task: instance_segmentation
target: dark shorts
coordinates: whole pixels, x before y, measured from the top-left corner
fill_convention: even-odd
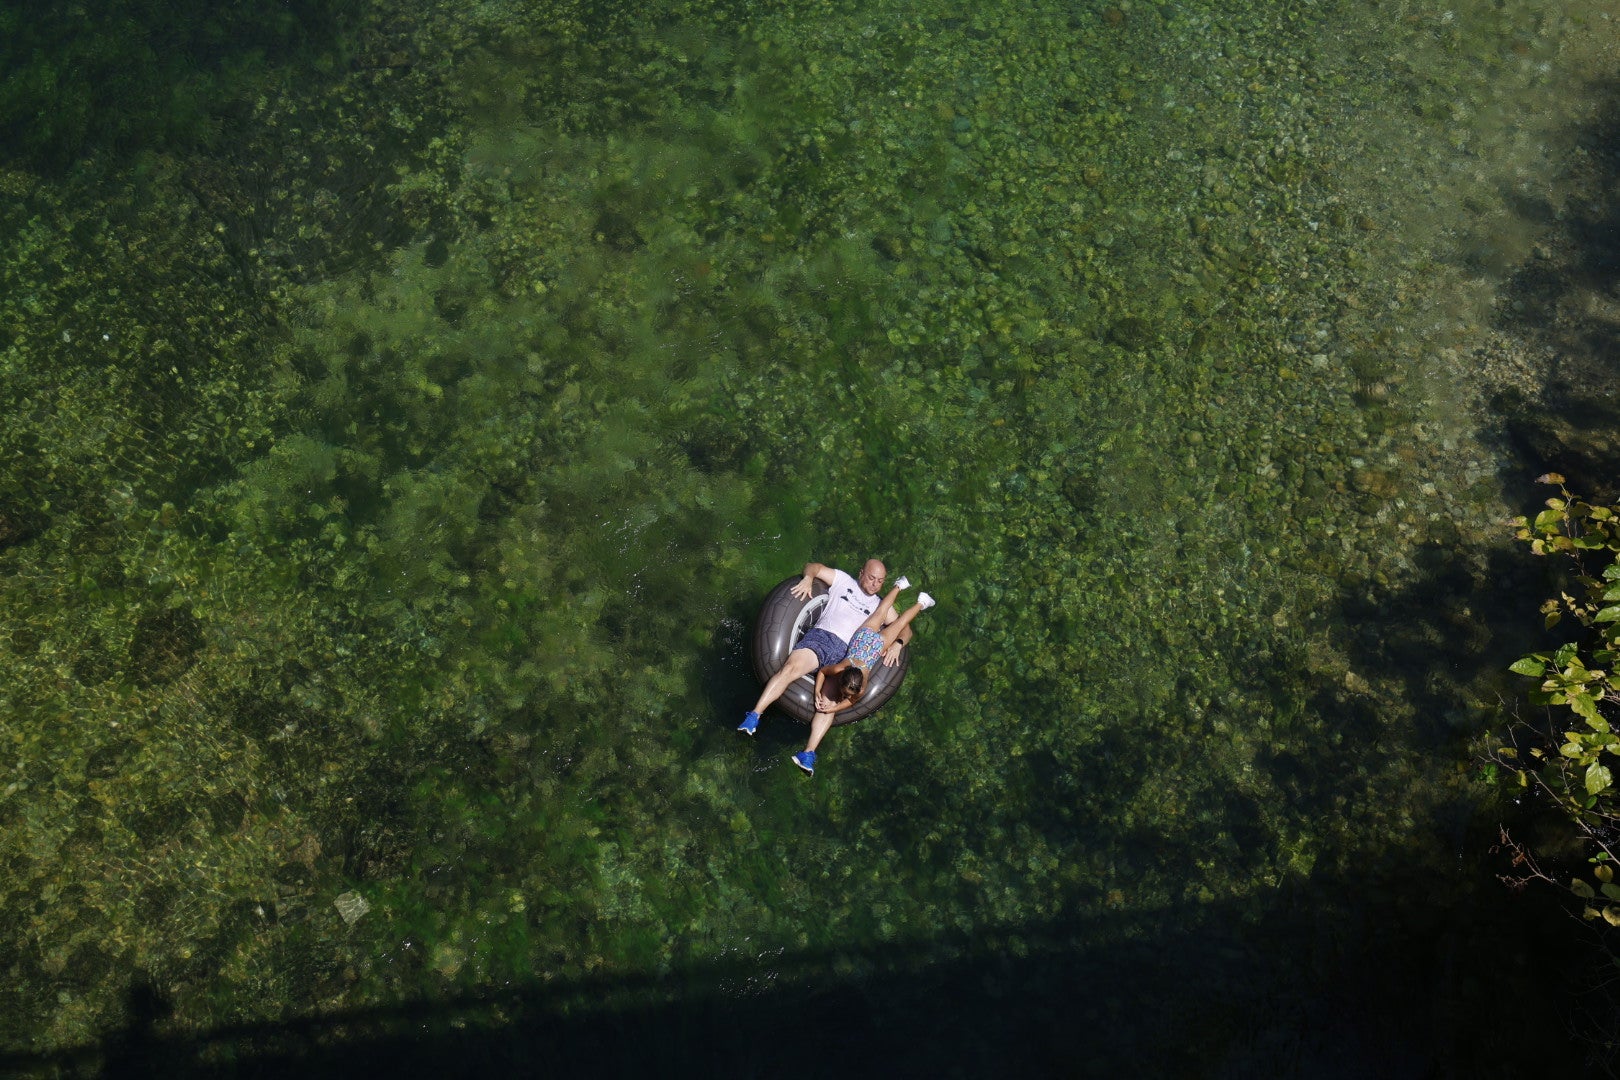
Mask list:
[[[818,626],[809,630],[799,642],[793,646],[793,650],[810,649],[817,655],[819,667],[836,663],[844,658],[848,650],[848,644]]]

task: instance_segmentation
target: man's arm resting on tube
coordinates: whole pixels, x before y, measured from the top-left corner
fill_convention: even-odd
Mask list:
[[[835,579],[833,569],[817,562],[808,562],[804,568],[802,580],[791,590],[793,595],[801,601],[809,599],[813,591],[812,582],[818,580],[830,587]]]

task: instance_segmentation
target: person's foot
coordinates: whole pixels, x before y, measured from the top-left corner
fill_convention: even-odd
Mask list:
[[[756,732],[760,717],[759,713],[750,710],[736,730],[751,736]]]
[[[922,610],[926,610],[935,605],[935,601],[928,593],[924,592],[918,595],[917,603]]]
[[[908,577],[902,575],[893,586],[896,590],[904,590],[911,587],[911,583]]]
[[[817,755],[815,751],[806,750],[792,755],[792,760],[798,767],[809,775],[813,776],[815,763]]]

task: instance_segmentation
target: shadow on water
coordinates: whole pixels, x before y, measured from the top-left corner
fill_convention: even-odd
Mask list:
[[[1520,450],[1541,469],[1563,472],[1578,493],[1600,499],[1620,498],[1620,404],[1614,389],[1620,382],[1620,83],[1609,83],[1593,92],[1604,102],[1594,123],[1576,134],[1577,155],[1567,185],[1575,193],[1561,209],[1540,198],[1517,195],[1509,200],[1524,221],[1546,239],[1534,258],[1517,270],[1503,288],[1496,326],[1544,355],[1542,384],[1533,390],[1507,389],[1498,394],[1495,404]]]
[[[1535,645],[1536,612],[1546,593],[1543,568],[1514,548],[1498,546],[1480,552],[1439,542],[1416,547],[1412,558],[1419,572],[1414,580],[1395,587],[1357,581],[1344,584],[1339,597],[1340,643],[1358,673],[1398,679],[1420,719],[1416,733],[1420,748],[1438,749],[1477,727],[1479,719],[1467,688],[1498,682],[1511,691],[1504,678],[1508,665]],[[1370,706],[1351,691],[1336,688],[1318,702],[1326,711],[1344,714],[1356,740],[1372,740],[1378,735],[1378,721]]]
[[[666,976],[604,976],[187,1034],[165,1033],[166,1002],[146,983],[129,990],[127,1029],[102,1043],[52,1054],[0,1056],[6,1075],[143,1077],[429,1075],[682,1075],[713,1071],[725,1076],[938,1075],[1437,1077],[1573,1069],[1580,1049],[1544,1035],[1562,1030],[1570,993],[1545,964],[1545,952],[1569,940],[1556,904],[1511,898],[1493,882],[1457,881],[1439,891],[1394,860],[1355,881],[1313,880],[1240,902],[1031,924],[970,937],[958,933],[836,956],[803,954],[711,963]],[[1320,900],[1351,891],[1372,897],[1342,922],[1323,919]]]
[[[1508,441],[1497,478],[1507,504],[1524,512],[1553,492],[1529,479],[1548,470],[1564,474],[1572,491],[1598,502],[1620,498],[1620,243],[1620,81],[1594,89],[1603,104],[1594,123],[1574,134],[1579,152],[1562,181],[1563,205],[1542,195],[1511,191],[1507,204],[1541,244],[1500,286],[1494,327],[1535,376],[1529,385],[1499,385],[1490,401]],[[1565,634],[1541,634],[1536,613],[1563,568],[1506,543],[1475,548],[1442,530],[1413,551],[1413,579],[1396,587],[1363,580],[1345,582],[1338,597],[1338,639],[1357,673],[1395,678],[1418,719],[1414,746],[1438,750],[1500,717],[1482,717],[1478,693],[1496,684],[1504,702],[1518,701],[1523,688],[1504,673],[1512,660]],[[1526,947],[1511,923],[1518,917],[1539,921],[1542,956],[1538,962],[1521,951],[1516,962],[1574,989],[1569,1017],[1553,1017],[1548,1029],[1589,1075],[1613,1075],[1612,1049],[1597,1042],[1613,1029],[1613,1000],[1605,951],[1574,919],[1561,926],[1547,912],[1566,900],[1551,889],[1532,890],[1491,902],[1508,922],[1501,942]],[[1342,717],[1358,742],[1379,739],[1382,726],[1372,699],[1340,687],[1321,691],[1313,705],[1321,714]],[[1493,843],[1460,797],[1453,816],[1459,850],[1476,854]],[[1541,811],[1526,806],[1514,830],[1535,836]],[[1416,934],[1432,912],[1415,916],[1402,932]],[[1318,779],[1303,774],[1301,790],[1321,795]],[[1553,834],[1567,836],[1567,825],[1559,814],[1550,820]],[[1310,763],[1289,762],[1287,771],[1307,772]],[[1483,966],[1457,952],[1450,962]]]
[[[0,104],[0,137],[11,159],[58,176],[98,151],[120,160],[152,147],[187,148],[217,142],[222,120],[246,107],[241,100],[266,64],[299,63],[307,70],[331,65],[343,57],[360,5],[343,0],[294,0],[270,10],[183,0],[159,6],[132,0],[113,0],[84,9],[52,9],[13,4],[0,6],[9,38],[0,47],[9,82]]]

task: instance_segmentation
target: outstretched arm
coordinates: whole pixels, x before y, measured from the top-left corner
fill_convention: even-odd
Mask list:
[[[813,589],[812,582],[818,580],[830,588],[835,580],[832,568],[816,562],[808,562],[804,568],[802,580],[792,588],[792,594],[801,601],[810,599]]]

